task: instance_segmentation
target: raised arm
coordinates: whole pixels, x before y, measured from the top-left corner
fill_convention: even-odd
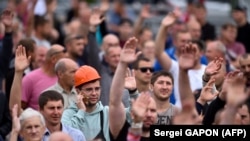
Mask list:
[[[11,110],[16,103],[18,106],[18,115],[20,115],[21,111],[21,99],[22,85],[22,81],[24,70],[29,66],[30,62],[30,57],[27,57],[26,54],[25,48],[21,45],[19,45],[16,50],[15,55],[15,70],[14,79],[11,87],[10,96],[9,107]]]
[[[146,4],[148,5],[143,5],[141,10],[140,14],[137,19],[134,26],[134,36],[137,38],[139,38],[140,31],[142,27],[144,20],[150,17],[151,16],[150,13],[150,5]]]
[[[245,85],[246,83],[246,79],[242,73],[236,72],[238,73],[234,73],[230,74],[227,88],[226,105],[224,110],[225,114],[224,114],[220,124],[234,124],[235,116],[237,113],[240,106],[246,101],[248,97],[248,93],[245,91],[246,87]]]
[[[18,106],[16,103],[12,108],[12,129],[10,134],[10,138],[9,141],[17,141],[19,133],[21,129],[20,121],[18,117]]]
[[[179,11],[177,10],[175,10],[167,15],[162,21],[160,26],[159,29],[158,33],[156,37],[156,52],[155,50],[156,57],[163,69],[167,70],[168,71],[171,67],[171,58],[166,54],[164,50],[165,48],[165,42],[167,38],[168,30],[168,29],[176,20],[178,16]]]
[[[133,37],[128,40],[125,44],[121,53],[120,60],[120,61],[114,75],[111,86],[110,92],[109,111],[109,118],[110,130],[113,137],[116,138],[118,135],[124,124],[126,119],[126,115],[124,106],[122,102],[122,96],[125,84],[125,78],[128,66],[128,65],[136,60],[138,54],[136,54],[137,40],[137,39]]]
[[[194,57],[198,55],[195,55],[198,47],[195,47],[195,45],[190,43],[185,45],[180,53],[179,60],[179,88],[181,100],[182,108],[181,112],[173,118],[173,124],[200,124],[201,121],[197,115],[197,113],[195,107],[195,99],[191,89],[188,73],[188,70],[194,68],[195,64],[195,60],[198,60]]]

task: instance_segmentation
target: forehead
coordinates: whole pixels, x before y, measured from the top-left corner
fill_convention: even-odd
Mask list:
[[[246,65],[250,64],[250,56],[248,54],[247,58],[245,58],[241,57],[239,61],[240,63],[240,65]]]
[[[149,61],[147,61],[141,60],[140,62],[139,60],[138,67],[153,67],[153,62]]]
[[[86,84],[82,86],[83,88],[94,87],[100,87],[100,81],[99,80],[89,83]]]
[[[155,100],[151,97],[150,98],[150,102],[148,106],[148,109],[152,109],[156,110],[156,104]]]
[[[48,107],[53,106],[62,106],[63,105],[62,100],[55,101],[49,100],[46,104],[45,106],[50,106]]]
[[[41,119],[37,116],[32,116],[34,117],[30,117],[24,120],[24,124],[23,125],[24,127],[36,124],[37,125],[42,125]]]
[[[121,48],[117,46],[115,47],[109,47],[107,51],[109,54],[116,53],[120,53],[121,52]]]
[[[171,78],[168,76],[159,76],[156,81],[156,82],[161,81],[168,81],[172,82]]]

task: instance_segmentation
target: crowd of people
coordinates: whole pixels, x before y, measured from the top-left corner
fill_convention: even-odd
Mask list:
[[[207,20],[207,11],[204,0],[188,0],[185,11],[176,7],[163,18],[155,35],[151,28],[144,24],[146,20],[156,16],[150,12],[150,5],[143,3],[139,14],[137,15],[120,0],[102,0],[98,7],[92,7],[86,0],[71,0],[72,7],[65,15],[65,22],[60,21],[54,12],[57,7],[57,0],[36,0],[31,1],[23,0],[18,1],[9,0],[6,7],[1,13],[0,28],[0,79],[1,83],[0,100],[0,141],[117,141],[150,141],[150,125],[250,125],[250,39],[248,35],[250,31],[250,24],[247,19],[247,9],[241,6],[232,7],[231,15],[234,22],[230,23],[223,23],[218,34],[215,26]],[[45,12],[38,15],[35,11],[37,3],[43,1]]]

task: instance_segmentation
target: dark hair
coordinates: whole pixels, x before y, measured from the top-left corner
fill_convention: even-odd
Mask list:
[[[151,28],[149,27],[143,26],[145,27],[142,27],[139,31],[139,35],[142,35],[145,31],[149,31],[152,32]]]
[[[40,26],[42,26],[48,23],[49,23],[49,18],[48,20],[45,16],[35,15],[34,18],[34,27],[35,29]]]
[[[140,54],[136,60],[132,65],[133,70],[134,69],[138,69],[139,67],[139,62],[141,61],[150,62],[150,59],[146,58],[143,54]]]
[[[237,29],[237,26],[235,24],[231,23],[226,23],[221,26],[222,30],[225,30],[229,28],[233,28]]]
[[[49,101],[62,101],[63,106],[64,104],[64,100],[62,95],[58,92],[54,90],[50,90],[43,92],[39,97],[39,108],[41,109],[45,108],[44,107],[48,102]]]
[[[205,50],[205,45],[203,41],[199,40],[192,40],[191,42],[194,44],[196,44],[200,50],[201,51]]]
[[[133,21],[128,18],[122,18],[119,23],[119,27],[120,26],[126,23],[127,23],[131,26],[133,26]]]
[[[174,81],[172,74],[167,71],[162,70],[160,71],[154,72],[151,79],[151,84],[153,85],[157,80],[160,76],[162,76],[169,77],[171,80],[173,85]]]
[[[28,55],[29,55],[28,52],[34,52],[35,48],[35,45],[36,43],[33,39],[29,38],[23,38],[25,39],[21,39],[18,44],[19,45],[21,45],[25,47],[26,53]]]

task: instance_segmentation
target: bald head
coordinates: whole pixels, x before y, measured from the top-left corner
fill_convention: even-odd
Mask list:
[[[73,141],[73,140],[68,134],[61,132],[56,132],[52,133],[49,139],[49,141]]]
[[[48,50],[46,55],[46,59],[50,59],[52,56],[60,53],[64,53],[64,47],[58,44],[54,44],[54,46],[53,44],[49,50]]]
[[[78,66],[78,64],[76,62],[69,58],[63,58],[59,60],[58,60],[56,64],[55,65],[55,71],[56,73],[61,72],[65,72],[67,69],[68,68],[71,66]]]
[[[107,34],[106,37],[105,35],[103,39],[102,50],[107,50],[108,47],[113,46],[119,46],[119,39],[116,35],[112,34]]]

